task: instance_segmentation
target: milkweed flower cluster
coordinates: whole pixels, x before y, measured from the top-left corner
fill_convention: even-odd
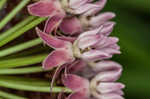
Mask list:
[[[28,6],[28,10],[30,14],[41,17],[48,17],[43,31],[36,27],[36,31],[38,35],[44,42],[46,44],[54,49],[54,51],[50,53],[47,57],[43,62],[43,69],[51,69],[55,67],[60,67],[65,68],[65,72],[62,76],[62,83],[74,92],[68,96],[67,99],[125,99],[121,96],[124,94],[122,90],[125,86],[121,83],[116,82],[120,77],[122,73],[122,66],[114,61],[108,60],[115,54],[120,54],[120,48],[117,44],[119,38],[110,36],[110,32],[111,33],[115,24],[115,22],[109,20],[115,17],[114,13],[110,12],[98,13],[102,10],[106,3],[106,0],[96,0],[98,1],[90,0],[41,0],[37,2]]]

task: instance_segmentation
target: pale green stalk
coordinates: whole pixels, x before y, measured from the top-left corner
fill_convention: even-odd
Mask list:
[[[22,8],[26,6],[26,4],[27,4],[31,1],[29,0],[23,0],[15,7],[17,8],[15,8],[3,19],[2,20],[1,22],[0,20],[0,30],[14,17]]]
[[[12,94],[2,91],[0,91],[0,97],[4,97],[2,98],[8,99],[27,99],[27,98],[19,96]],[[0,99],[1,99],[1,98],[0,98]]]
[[[23,68],[9,69],[0,69],[0,75],[9,75],[12,74],[10,75],[16,74],[14,75],[19,74],[29,74],[34,73],[45,72],[49,70],[43,70],[42,66],[37,66],[35,67],[29,67]]]
[[[42,22],[46,20],[46,18],[40,18],[36,19],[23,27],[16,31],[17,32],[12,33],[12,35],[10,35],[5,39],[0,42],[0,47],[4,46],[4,45],[18,37],[27,31],[31,29],[36,26]]]
[[[49,93],[50,91],[50,86],[39,86],[27,84],[15,83],[10,82],[6,81],[8,82],[1,80],[0,81],[0,86],[3,87],[9,88],[17,90],[31,91],[40,92],[44,92]],[[70,89],[63,87],[58,87],[54,86],[52,90],[52,93],[56,93],[63,92],[69,93],[72,91]]]
[[[0,34],[0,42],[4,39],[6,38],[10,35],[17,30],[18,30],[22,27],[26,25],[26,24],[30,22],[34,19],[38,17],[32,16],[28,16],[27,18],[17,24],[13,27],[12,27],[8,30]]]
[[[38,55],[30,56],[19,58],[12,59],[6,60],[1,60],[0,63],[0,69],[5,68],[10,68],[19,67],[26,66],[39,63],[43,61],[48,54],[40,54]]]
[[[13,46],[14,47],[7,48],[3,50],[0,51],[0,57],[3,57],[17,52],[27,49],[42,43],[42,40],[38,38],[39,39],[35,39],[21,44]]]
[[[8,0],[0,0],[0,10],[1,10],[7,1]]]

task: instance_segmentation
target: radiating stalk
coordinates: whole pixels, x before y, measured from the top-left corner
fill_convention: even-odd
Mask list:
[[[0,96],[6,99],[27,99],[27,98],[16,95],[2,91],[0,91]],[[1,99],[1,98],[0,97],[0,99]]]
[[[43,61],[44,59],[48,54],[41,54],[39,55],[30,56],[19,58],[14,59],[4,60],[0,61],[0,69],[5,68],[10,68],[19,67],[26,66],[39,63]]]
[[[27,6],[25,5],[31,1],[29,0],[21,0],[21,2],[15,7],[17,8],[15,8],[3,19],[2,20],[1,22],[0,20],[0,31],[13,17],[25,6]]]
[[[11,41],[18,37],[27,31],[31,29],[39,24],[45,20],[47,19],[45,18],[40,18],[36,19],[23,27],[16,31],[17,32],[11,33],[13,34],[9,36],[5,39],[0,42],[0,47],[1,47]]]
[[[50,91],[50,86],[39,86],[27,84],[23,84],[17,83],[8,82],[1,80],[0,81],[0,86],[3,87],[14,89],[19,90],[30,91],[41,92],[45,92],[49,93]],[[63,87],[58,87],[54,86],[52,92],[55,93],[64,92],[69,93],[72,91],[67,88]]]
[[[17,52],[27,49],[42,43],[42,40],[38,38],[39,39],[35,39],[21,44],[13,46],[14,47],[7,48],[3,50],[0,51],[0,57],[3,57]]]
[[[12,27],[8,30],[0,34],[0,42],[4,39],[6,38],[10,35],[17,30],[18,30],[22,27],[26,25],[26,24],[30,22],[34,19],[38,17],[32,16],[27,17],[25,20],[24,20],[17,24],[13,27]]]
[[[0,0],[0,10],[1,10],[7,1],[8,0]]]
[[[6,75],[4,76],[5,75],[0,75],[0,80],[11,83],[16,83],[28,85],[32,85],[36,86],[34,85],[39,86],[50,86],[50,85],[49,81],[46,80],[42,78],[37,78],[29,77],[31,78],[27,77],[25,77],[19,76],[21,77],[17,76],[9,76],[11,75],[7,76]]]
[[[0,75],[9,75],[12,74],[10,75],[16,74],[14,75],[19,74],[29,74],[33,73],[46,72],[46,70],[44,70],[43,71],[42,66],[37,66],[35,67],[29,67],[23,68],[9,69],[0,69]]]

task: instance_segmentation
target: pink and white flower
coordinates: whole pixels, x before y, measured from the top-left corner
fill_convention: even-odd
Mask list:
[[[121,83],[118,83],[114,81],[118,80],[121,74],[122,68],[118,63],[111,61],[103,61],[98,63],[97,62],[96,66],[91,67],[97,71],[98,72],[99,70],[99,72],[90,82],[88,79],[78,76],[71,74],[64,75],[62,79],[65,86],[73,90],[73,93],[70,95],[69,95],[67,99],[90,99],[91,96],[96,98],[97,99],[125,99],[121,96],[124,94],[122,90],[125,86]]]

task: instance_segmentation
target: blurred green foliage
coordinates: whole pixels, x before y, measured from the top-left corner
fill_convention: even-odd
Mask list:
[[[150,99],[150,93],[149,95],[150,89],[150,76],[149,78],[150,72],[149,73],[150,67],[150,63],[149,59],[150,54],[149,50],[150,50],[150,23],[149,19],[150,17],[150,1],[148,0],[108,0],[107,6],[105,7],[105,11],[111,11],[115,12],[117,16],[114,20],[118,23],[117,24],[114,31],[113,30],[113,35],[118,36],[120,39],[120,44],[122,53],[119,57],[118,55],[113,58],[115,60],[122,64],[124,68],[123,76],[121,77],[121,81],[126,84],[125,94],[126,98],[127,99]]]

